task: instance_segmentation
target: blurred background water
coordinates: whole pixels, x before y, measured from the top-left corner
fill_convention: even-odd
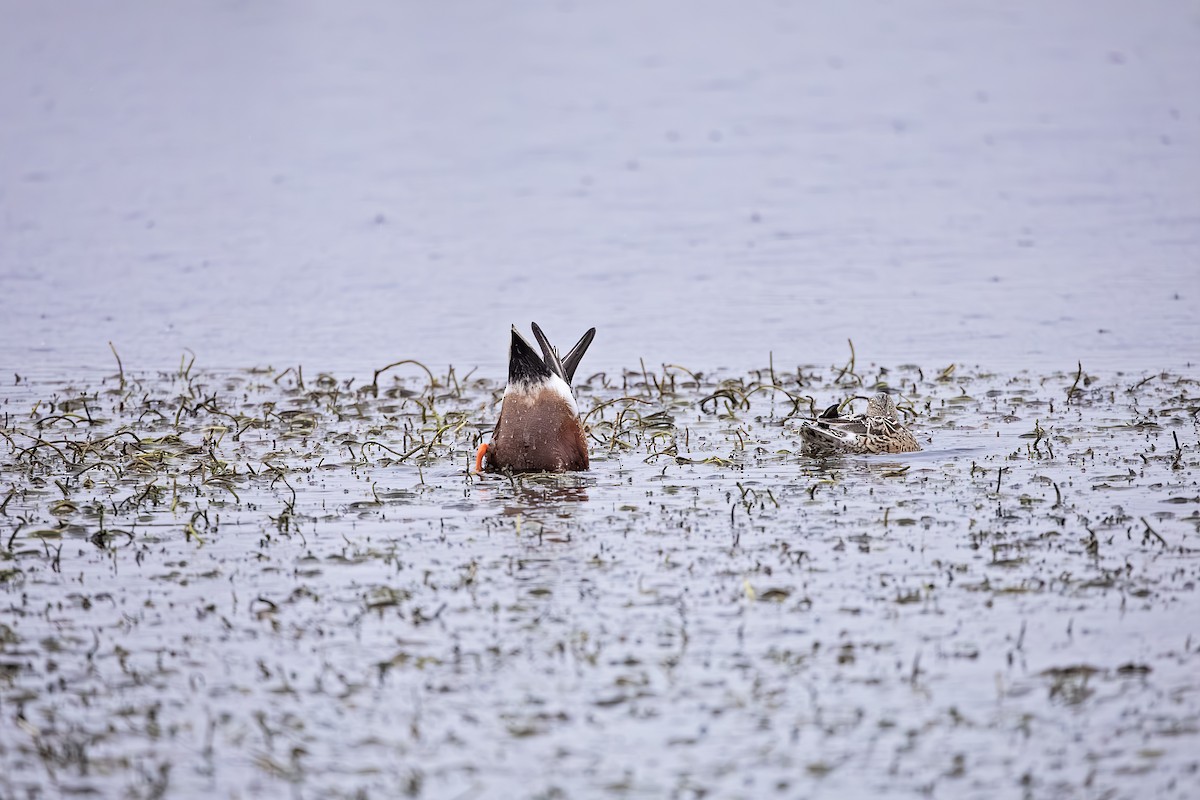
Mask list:
[[[0,580],[0,794],[380,796],[501,796],[806,794],[827,797],[1184,797],[1197,768],[1195,370],[1200,338],[1200,4],[1189,2],[769,2],[325,2],[0,0],[0,381],[5,409]],[[666,363],[732,372],[804,363],[822,403],[859,388],[836,382],[853,338],[859,361],[923,366],[892,373],[913,391],[924,452],[908,459],[819,464],[801,457],[782,393],[757,393],[754,408],[719,414],[711,378],[675,398],[640,387],[673,415],[632,430],[634,399],[592,417],[594,470],[579,483],[476,481],[465,473],[505,372],[509,324],[537,320],[562,347],[593,325],[600,330],[580,373]],[[357,376],[404,357],[489,378],[419,405],[392,383],[362,394],[312,380],[305,392],[285,367]],[[196,372],[116,383],[111,340],[129,372],[172,369],[192,350]],[[579,390],[584,408],[626,393],[620,379]],[[1128,369],[1128,376],[1071,382],[1077,360],[1091,373]],[[965,363],[945,382],[934,370]]]
[[[396,3],[0,2],[0,371],[111,369],[111,339],[129,368],[170,368],[189,347],[204,366],[294,365],[346,374],[406,357],[503,373],[509,324],[536,320],[565,347],[592,324],[601,329],[586,369],[673,362],[701,368],[782,364],[843,362],[852,337],[860,359],[889,364],[967,362],[994,368],[1178,368],[1200,355],[1200,7],[1195,3],[905,3]]]

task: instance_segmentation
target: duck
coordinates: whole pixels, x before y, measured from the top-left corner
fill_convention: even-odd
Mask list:
[[[586,436],[572,387],[575,371],[595,336],[596,328],[590,328],[563,358],[538,325],[530,323],[541,352],[540,356],[513,325],[510,348],[508,381],[503,396],[501,409],[490,443],[482,443],[476,452],[475,472],[505,472],[509,473],[587,471],[590,465]]]
[[[900,420],[894,400],[887,393],[878,393],[869,400],[865,413],[840,417],[837,404],[831,406],[815,419],[802,421],[799,431],[801,439],[801,450],[804,454],[818,456],[916,452],[921,449],[914,435]]]

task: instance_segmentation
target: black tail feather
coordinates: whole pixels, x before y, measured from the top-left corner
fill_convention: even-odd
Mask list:
[[[564,371],[564,378],[568,384],[572,384],[574,375],[579,363],[590,345],[597,330],[593,327],[588,330],[562,360],[562,364]]]
[[[547,379],[552,375],[551,369],[543,359],[513,326],[512,331],[512,340],[510,348],[509,374],[508,379],[509,383],[532,383]]]
[[[551,345],[547,337],[535,321],[530,324],[534,335],[542,351],[545,365],[555,374],[565,379],[563,366],[556,349]]]
[[[570,351],[565,358],[560,358],[557,349],[552,346],[547,337],[538,324],[534,321],[531,325],[535,337],[542,351],[545,365],[550,371],[562,378],[568,385],[572,384],[573,378],[579,363],[589,346],[595,334],[595,328],[589,329]]]

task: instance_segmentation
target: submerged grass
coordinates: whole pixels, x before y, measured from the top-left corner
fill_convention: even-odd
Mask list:
[[[882,367],[858,363],[852,342],[845,366],[755,369],[741,375],[664,363],[576,380],[594,462],[590,474],[504,477],[472,475],[473,454],[494,421],[503,384],[404,358],[375,371],[368,384],[300,368],[196,371],[194,355],[172,373],[127,374],[114,346],[117,374],[91,381],[34,382],[18,377],[0,393],[0,744],[2,796],[74,792],[147,796],[174,792],[451,795],[466,792],[508,796],[808,793],[817,785],[838,796],[945,791],[963,797],[1029,792],[1062,796],[1186,795],[1200,737],[1200,598],[1200,491],[1196,472],[1200,382],[1180,373],[996,375],[963,365]],[[904,456],[815,460],[801,455],[795,421],[832,404],[848,410],[880,390],[892,390],[925,451]]]

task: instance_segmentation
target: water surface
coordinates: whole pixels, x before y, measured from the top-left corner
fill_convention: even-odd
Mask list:
[[[898,9],[885,3],[605,4],[410,6],[366,2],[354,5],[132,4],[106,8],[8,3],[0,39],[0,363],[15,367],[111,365],[108,340],[144,369],[173,369],[185,347],[210,365],[295,364],[336,371],[369,370],[402,356],[502,372],[507,324],[535,319],[564,340],[594,324],[601,330],[592,362],[613,370],[638,361],[747,369],[772,353],[784,364],[833,361],[854,341],[863,355],[888,363],[928,360],[1066,370],[1078,360],[1113,370],[1181,366],[1200,352],[1200,326],[1194,325],[1200,235],[1200,20],[1191,4],[1011,4],[1001,11],[928,1]]]
[[[1188,797],[1200,732],[1197,453],[1198,380],[1174,373],[1009,375],[912,367],[692,376],[678,369],[580,380],[594,465],[591,473],[511,479],[466,471],[502,388],[489,380],[385,374],[376,388],[327,375],[243,371],[114,376],[95,386],[23,383],[4,389],[4,543],[0,556],[0,752],[6,796],[69,792],[137,796],[747,796],[923,796]],[[923,452],[902,456],[814,460],[800,454],[796,423],[820,402],[884,386],[902,388]]]
[[[401,5],[0,3],[0,710],[0,795],[426,797],[1188,797],[1197,771],[1198,692],[1197,263],[1200,252],[1200,14],[1186,3],[1019,3],[992,10],[947,3],[674,3]],[[578,393],[591,430],[592,472],[512,481],[466,471],[496,415],[511,324],[535,320],[563,344],[594,324],[600,332],[580,371]],[[897,391],[925,451],[897,458],[815,461],[799,453],[796,417],[881,387]]]

